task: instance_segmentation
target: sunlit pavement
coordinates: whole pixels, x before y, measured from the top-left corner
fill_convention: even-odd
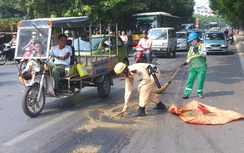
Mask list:
[[[244,35],[234,35],[234,42],[236,45],[239,51],[243,52],[244,50]]]

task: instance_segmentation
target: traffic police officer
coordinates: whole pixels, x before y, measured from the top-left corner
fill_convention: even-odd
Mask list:
[[[136,80],[140,81],[139,85],[138,86],[137,91],[139,95],[139,109],[137,113],[131,115],[134,116],[145,116],[145,106],[148,101],[149,100],[155,103],[157,105],[153,108],[156,109],[166,109],[166,107],[152,92],[152,91],[156,84],[154,79],[152,75],[148,70],[148,66],[151,64],[145,63],[138,63],[128,66],[121,62],[120,62],[116,64],[114,68],[114,72],[119,75],[126,78],[125,85],[125,92],[124,97],[125,103],[123,109],[124,112],[126,110],[128,106],[127,105],[131,96],[133,88],[133,84],[134,80]],[[159,70],[157,68],[157,71],[156,75],[159,79],[161,75]]]

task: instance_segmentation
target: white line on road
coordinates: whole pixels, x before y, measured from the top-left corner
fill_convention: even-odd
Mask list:
[[[1,145],[7,146],[11,146],[20,141],[32,135],[33,134],[38,132],[56,123],[57,123],[62,120],[74,114],[76,112],[67,112],[67,113],[56,118],[38,127],[24,133],[16,137],[11,140],[4,143]]]

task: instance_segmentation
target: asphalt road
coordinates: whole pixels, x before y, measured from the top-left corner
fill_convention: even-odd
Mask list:
[[[44,109],[40,116],[33,118],[26,116],[21,109],[21,103],[24,88],[17,80],[17,70],[16,66],[13,62],[9,61],[6,65],[0,66],[0,152],[7,153],[93,153],[97,152],[102,153],[179,153],[185,152],[196,153],[240,153],[244,152],[243,138],[244,134],[243,130],[244,124],[243,120],[234,121],[224,125],[203,125],[189,124],[184,122],[176,115],[171,114],[167,111],[156,111],[151,108],[155,105],[149,102],[146,107],[147,117],[134,118],[130,115],[138,110],[138,96],[135,90],[130,102],[128,112],[121,118],[112,119],[111,116],[120,111],[123,106],[124,80],[118,77],[114,78],[114,85],[108,98],[99,98],[96,87],[86,87],[77,95],[70,98],[62,99],[47,97],[47,101]],[[227,55],[208,55],[208,68],[204,90],[205,99],[199,99],[196,95],[196,87],[189,99],[185,100],[181,98],[188,72],[188,67],[183,67],[168,87],[163,93],[158,95],[159,99],[169,107],[173,104],[181,106],[193,100],[197,100],[205,104],[224,109],[232,110],[244,114],[243,92],[244,90],[244,60],[242,52],[238,52],[234,44],[230,48],[231,52]],[[176,58],[167,58],[163,57],[158,59],[159,67],[162,74],[160,81],[162,85],[166,83],[178,68],[186,57],[186,52],[177,52]],[[132,56],[129,61],[132,62]]]

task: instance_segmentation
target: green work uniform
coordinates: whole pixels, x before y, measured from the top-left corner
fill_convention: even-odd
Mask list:
[[[198,46],[198,52],[196,53],[193,52],[193,48],[192,45],[189,49],[188,54],[188,58],[187,62],[190,63],[189,74],[187,82],[185,88],[184,95],[190,96],[189,95],[191,94],[195,79],[197,76],[197,93],[198,95],[202,95],[203,91],[203,88],[206,74],[207,68],[206,50],[205,46],[201,43]]]

